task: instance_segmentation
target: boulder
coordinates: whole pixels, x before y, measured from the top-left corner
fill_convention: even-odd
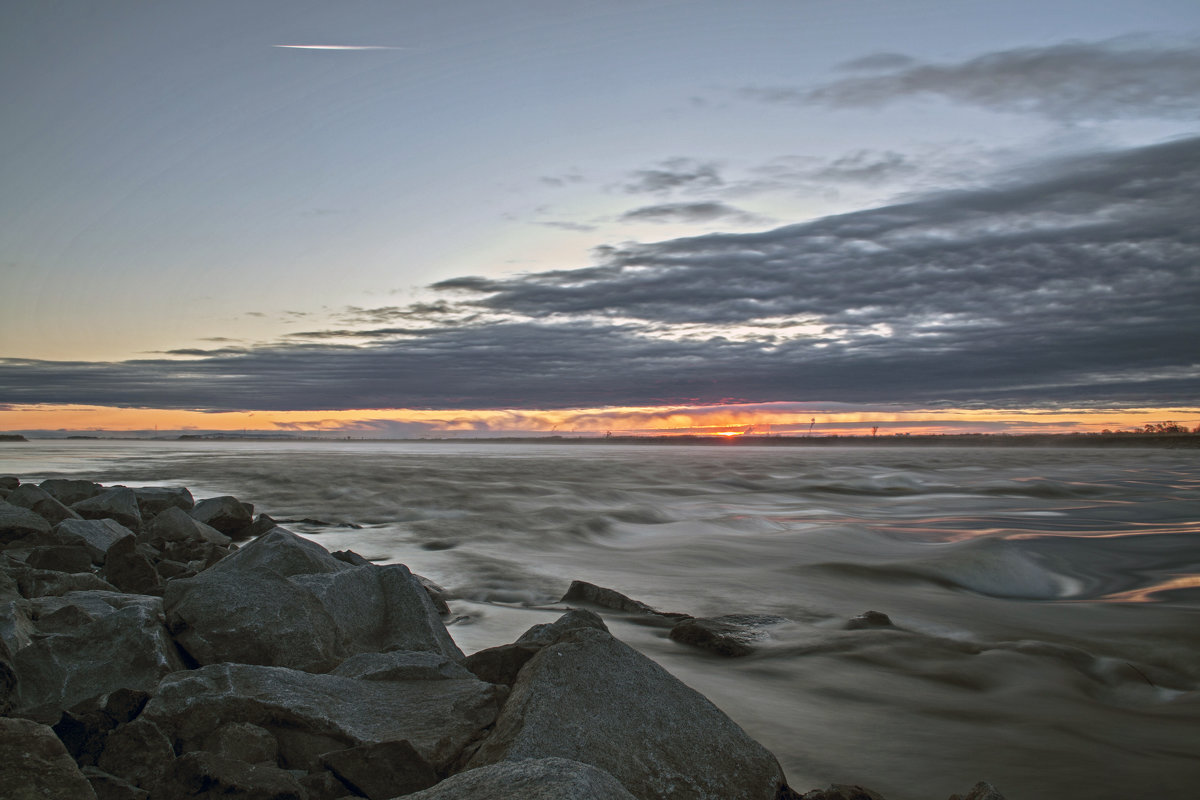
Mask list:
[[[105,489],[102,485],[85,480],[75,479],[48,479],[39,484],[40,488],[67,506],[71,506],[79,502],[99,495]]]
[[[231,757],[205,752],[189,752],[174,760],[162,784],[161,793],[163,797],[195,798],[205,800],[234,797],[250,800],[308,800],[308,795],[295,776],[273,764],[250,764]]]
[[[403,681],[408,680],[437,680],[471,678],[473,673],[462,664],[442,654],[429,652],[393,651],[385,653],[363,653],[352,656],[344,661],[329,674],[365,680]]]
[[[817,789],[800,795],[800,800],[886,800],[882,796],[871,790],[857,785],[839,784],[834,784],[825,789]]]
[[[18,477],[10,475],[0,475],[0,489],[11,491],[16,489],[20,485],[20,481]]]
[[[0,717],[0,794],[7,800],[45,800],[49,798],[70,798],[74,800],[96,800],[96,795],[91,786],[54,732],[48,727],[26,719]]]
[[[205,542],[227,547],[232,541],[229,537],[212,527],[192,517],[185,511],[172,505],[159,513],[145,528],[139,539],[153,543],[164,542],[186,542],[190,541]]]
[[[203,748],[212,733],[227,723],[246,722],[268,730],[278,742],[279,764],[286,769],[322,770],[321,755],[361,745],[406,739],[436,770],[444,771],[467,745],[495,720],[505,692],[473,678],[426,681],[371,681],[302,672],[286,668],[223,663],[165,676],[139,719],[156,723],[178,746],[179,753]]]
[[[18,566],[10,564],[6,569],[17,585],[21,596],[28,598],[35,598],[49,596],[58,596],[77,591],[118,591],[115,587],[93,572],[73,573],[36,569],[22,563]]]
[[[156,796],[163,796],[160,790],[170,772],[175,756],[172,743],[159,727],[149,720],[139,717],[131,722],[121,726],[110,733],[103,742],[103,749],[98,759],[98,768]]]
[[[52,727],[75,761],[82,766],[94,766],[103,750],[108,734],[117,727],[130,721],[139,714],[150,696],[148,692],[125,689],[119,689],[109,694],[90,698],[69,708]]]
[[[46,620],[52,632],[39,636],[13,654],[13,665],[18,678],[16,705],[19,711],[49,707],[64,710],[84,700],[120,689],[153,690],[163,675],[184,668],[162,623],[161,601],[157,598],[100,591],[71,592],[63,597],[43,597],[29,602],[39,635]]]
[[[203,750],[221,755],[236,758],[251,764],[268,762],[274,764],[278,758],[278,744],[270,732],[260,726],[244,722],[234,722],[222,726],[205,740]]]
[[[246,539],[255,538],[279,526],[279,523],[268,515],[264,513],[259,515],[250,526],[239,531],[238,535],[239,539]]]
[[[162,595],[163,584],[151,558],[138,549],[138,545],[134,537],[126,537],[117,541],[107,551],[101,577],[122,591],[133,594]]]
[[[444,780],[431,788],[405,795],[405,800],[636,800],[634,796],[612,775],[594,766],[577,761],[552,757],[502,762],[461,772]]]
[[[27,508],[0,501],[0,548],[26,537],[41,534],[49,534],[51,530],[51,525],[44,517]]]
[[[253,523],[253,506],[242,502],[231,496],[220,496],[202,500],[196,503],[190,512],[193,518],[227,535],[243,538],[234,535],[247,528]]]
[[[81,771],[96,793],[98,800],[148,800],[149,796],[148,792],[123,779],[103,771],[93,766],[84,766]]]
[[[485,649],[472,654],[463,662],[465,667],[482,680],[512,687],[521,668],[541,649],[558,641],[569,632],[585,628],[591,628],[607,632],[607,628],[601,618],[592,612],[581,609],[572,609],[554,622],[534,626],[527,631],[514,643]]]
[[[756,644],[768,638],[764,628],[787,621],[786,618],[768,615],[738,614],[709,618],[690,618],[677,623],[670,631],[669,638],[674,641],[708,650],[722,656],[731,657],[745,656],[753,652]]]
[[[28,508],[43,517],[52,525],[70,519],[81,519],[80,515],[40,488],[31,484],[24,484],[11,492],[5,499],[8,503]]]
[[[734,797],[750,800],[774,800],[786,784],[777,759],[705,698],[666,672],[663,668],[602,630],[582,628],[567,632],[557,642],[544,647],[523,667],[492,733],[469,760],[468,768],[529,758],[558,757],[587,763],[611,773],[633,796],[647,800],[721,800]]]
[[[463,658],[434,609],[425,590],[404,565],[354,567],[336,559],[318,545],[277,527],[193,578],[172,580],[167,584],[164,599],[169,627],[179,643],[198,664],[229,662],[286,667],[324,673],[357,653],[399,650],[434,652],[458,661]]]
[[[193,497],[188,489],[183,487],[137,487],[132,490],[136,497],[142,519],[148,519],[152,518],[169,508],[177,508],[185,512],[190,511],[195,505]]]
[[[685,619],[689,615],[661,612],[639,601],[633,599],[617,591],[574,579],[560,601],[562,603],[584,603],[630,614],[659,616],[675,619]]]
[[[325,754],[320,759],[332,773],[355,793],[371,800],[386,800],[430,787],[438,782],[438,776],[432,767],[410,743],[403,740],[367,744]]]
[[[92,552],[85,546],[81,545],[77,546],[58,545],[56,546],[44,546],[32,548],[27,555],[26,564],[35,569],[72,573],[80,573],[92,571]]]
[[[66,520],[58,524],[54,529],[54,537],[64,544],[82,544],[89,549],[94,563],[103,563],[106,553],[117,542],[126,537],[132,537],[132,532],[112,519],[103,519],[99,520]]]
[[[74,503],[71,507],[84,519],[111,519],[133,531],[140,530],[142,520],[136,496],[132,490],[124,487],[113,487],[90,498]]]

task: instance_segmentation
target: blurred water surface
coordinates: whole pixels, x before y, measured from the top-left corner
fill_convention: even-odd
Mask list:
[[[987,778],[1012,799],[1193,797],[1200,778],[1200,458],[1196,451],[975,448],[844,448],[349,442],[187,442],[36,441],[0,449],[0,471],[32,480],[72,475],[127,485],[184,485],[200,497],[231,493],[278,519],[312,519],[287,526],[331,549],[352,549],[374,560],[405,563],[454,593],[452,634],[466,652],[513,640],[525,628],[561,613],[556,602],[573,578],[608,586],[663,610],[702,615],[765,613],[787,617],[749,658],[725,659],[670,642],[665,629],[612,618],[613,631],[706,695],[779,756],[793,786],[803,791],[833,782],[861,783],[894,800],[941,798]],[[890,614],[896,629],[845,630],[846,620],[870,608]]]

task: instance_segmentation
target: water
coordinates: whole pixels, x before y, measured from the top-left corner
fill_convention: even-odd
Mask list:
[[[835,782],[863,783],[893,800],[939,799],[987,778],[1011,799],[1193,797],[1200,775],[1200,459],[1195,450],[842,449],[381,443],[33,442],[0,449],[0,471],[31,480],[83,475],[108,484],[189,486],[197,497],[231,493],[275,517],[359,524],[361,529],[298,523],[288,526],[332,549],[352,549],[373,559],[402,562],[454,592],[452,635],[466,652],[511,641],[529,626],[558,616],[556,601],[573,578],[611,587],[662,610],[693,614],[768,613],[786,617],[754,656],[726,660],[668,641],[665,629],[611,618],[613,631],[707,696],[778,756],[793,786],[802,791]],[[868,609],[889,613],[898,630],[843,630],[846,620]]]

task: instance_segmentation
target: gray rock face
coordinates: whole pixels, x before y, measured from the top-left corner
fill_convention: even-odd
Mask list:
[[[40,515],[27,508],[0,501],[0,548],[25,537],[41,534],[49,534],[51,529],[50,523]]]
[[[39,484],[40,488],[67,506],[71,506],[80,501],[92,498],[104,491],[101,485],[87,480],[69,479],[48,479]]]
[[[15,489],[20,485],[20,481],[18,477],[10,475],[0,475],[0,489],[2,489],[10,491]]]
[[[47,707],[66,709],[83,700],[119,689],[153,690],[163,676],[183,667],[162,622],[161,603],[157,598],[96,591],[70,593],[61,597],[45,597],[30,601],[39,636],[13,654],[13,666],[18,677],[17,710],[28,710]]]
[[[85,545],[91,553],[93,562],[103,563],[105,555],[116,542],[133,534],[130,530],[111,519],[99,520],[65,520],[54,528],[54,536],[65,544],[79,543]]]
[[[162,595],[162,582],[150,557],[139,550],[134,537],[124,537],[113,544],[106,553],[105,561],[101,574],[104,579],[124,592],[136,594]]]
[[[71,507],[84,519],[111,519],[135,532],[141,529],[142,520],[136,496],[130,488],[116,487],[104,491],[96,496],[74,503]]]
[[[406,740],[369,744],[325,754],[321,760],[339,779],[357,794],[372,800],[385,800],[433,786],[439,780],[436,772]]]
[[[438,653],[401,651],[392,651],[384,653],[364,653],[349,657],[329,673],[337,676],[369,680],[401,681],[408,680],[438,680],[472,678],[472,671],[456,661]]]
[[[574,602],[587,604],[631,614],[659,616],[676,619],[682,619],[688,616],[683,614],[661,612],[639,601],[633,599],[617,591],[582,581],[574,580],[559,602],[566,603]]]
[[[181,508],[174,506],[170,506],[159,513],[145,528],[139,539],[154,543],[200,541],[227,547],[233,541],[227,536],[216,529],[194,518]]]
[[[200,664],[231,662],[286,667],[324,673],[357,653],[391,650],[429,651],[460,661],[463,656],[446,631],[423,588],[403,565],[353,567],[332,557],[323,548],[278,527],[193,578],[169,581],[164,597],[169,627],[182,647]]]
[[[730,798],[773,800],[786,783],[776,759],[706,699],[670,675],[664,669],[603,631],[583,628],[566,634],[561,640],[544,648],[522,669],[493,732],[469,761],[469,768],[522,759],[556,757],[579,761],[601,768],[619,780],[631,794],[643,800],[723,800]]]
[[[825,789],[812,790],[800,796],[800,800],[886,800],[882,796],[869,789],[857,785],[841,784],[834,784]]]
[[[245,722],[267,729],[278,741],[280,765],[287,769],[320,770],[322,754],[366,744],[406,740],[436,769],[444,771],[463,749],[495,720],[505,691],[471,678],[430,681],[366,681],[331,675],[318,675],[280,667],[255,666],[224,663],[166,676],[139,718],[154,722],[186,752],[203,747],[211,732],[230,722]]]
[[[58,545],[36,547],[30,550],[26,559],[26,563],[35,569],[48,570],[71,573],[80,573],[90,571],[92,566],[92,552],[84,546],[68,546]]]
[[[669,633],[669,638],[675,641],[708,650],[723,656],[732,657],[745,656],[754,651],[756,644],[768,638],[764,628],[787,621],[784,617],[740,614],[709,618],[696,618],[684,620],[676,624]]]
[[[169,508],[177,508],[185,512],[190,511],[194,506],[194,500],[189,490],[183,487],[138,487],[133,489],[143,519],[149,519],[159,514]]]
[[[30,484],[24,484],[14,490],[5,498],[8,503],[28,508],[43,517],[52,525],[56,524],[64,520],[81,518],[77,513],[37,486]]]
[[[70,798],[74,800],[96,800],[96,794],[60,741],[49,727],[25,719],[0,718],[0,795],[7,800],[45,800],[49,798]]]
[[[534,626],[524,633],[516,642],[479,651],[467,657],[463,665],[481,679],[491,683],[512,686],[524,665],[545,646],[555,643],[572,631],[587,628],[608,632],[602,618],[592,612],[581,609],[572,609],[553,623],[542,624]]]
[[[607,772],[585,763],[554,757],[503,762],[466,771],[450,777],[431,788],[406,795],[404,800],[636,800],[620,782]]]
[[[233,758],[206,752],[192,752],[183,755],[174,761],[160,791],[161,796],[194,798],[201,800],[235,797],[250,800],[308,800],[308,795],[294,775],[272,764],[249,764]]]
[[[253,523],[253,506],[242,502],[231,496],[221,496],[198,501],[190,513],[193,518],[227,535],[234,536]]]

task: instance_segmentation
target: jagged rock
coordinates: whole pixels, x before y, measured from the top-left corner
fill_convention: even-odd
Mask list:
[[[200,541],[227,547],[232,541],[229,537],[212,527],[192,517],[185,511],[174,505],[163,510],[150,522],[139,536],[140,540],[154,543],[161,542],[177,542]]]
[[[156,794],[166,778],[176,755],[172,743],[162,730],[150,720],[139,717],[134,720],[117,728],[106,738],[97,764],[98,768],[152,794]]]
[[[268,515],[264,513],[259,515],[250,526],[239,531],[238,535],[239,539],[250,539],[255,538],[279,526],[280,523],[275,520]]]
[[[385,653],[364,653],[352,656],[344,661],[328,674],[364,680],[401,681],[408,680],[437,680],[471,678],[473,674],[467,667],[441,654],[428,652],[392,651]]]
[[[853,630],[877,628],[894,627],[893,623],[888,615],[882,612],[874,611],[869,610],[848,620],[845,626],[845,630]]]
[[[21,595],[28,598],[35,598],[66,595],[73,592],[102,591],[117,592],[117,588],[94,573],[69,573],[47,570],[39,570],[26,567],[15,574]]]
[[[788,621],[786,618],[768,615],[748,615],[740,614],[709,618],[695,618],[683,620],[672,627],[668,637],[674,641],[702,648],[727,657],[745,656],[754,651],[755,645],[768,637],[762,628]]]
[[[661,612],[643,603],[614,590],[573,579],[567,591],[560,600],[561,603],[580,602],[626,613],[657,616],[678,619],[688,618],[684,614]]]
[[[634,796],[612,775],[592,765],[566,759],[548,758],[507,761],[462,772],[448,778],[431,788],[406,795],[404,800],[636,800]]]
[[[433,786],[439,779],[434,769],[408,741],[400,740],[367,744],[321,755],[321,760],[344,784],[356,793],[371,800],[386,800]]]
[[[28,536],[43,534],[49,534],[51,530],[51,524],[44,518],[30,509],[0,501],[0,548]]]
[[[40,488],[67,506],[71,506],[78,502],[92,498],[105,491],[102,485],[85,480],[73,479],[48,479],[39,484]]]
[[[839,784],[834,784],[825,789],[812,790],[800,796],[800,800],[885,800],[882,796],[869,789],[857,785]]]
[[[60,545],[35,547],[29,553],[26,559],[26,564],[35,569],[72,573],[90,572],[93,563],[92,554],[90,550],[84,546],[70,546]]]
[[[193,518],[233,538],[246,538],[239,535],[242,530],[248,528],[253,522],[253,506],[242,502],[231,496],[220,496],[202,500],[196,503],[190,513]]]
[[[18,677],[17,708],[31,710],[43,707],[66,709],[86,699],[121,689],[153,690],[162,676],[184,667],[162,623],[161,601],[157,598],[98,591],[71,592],[63,597],[44,597],[30,601],[34,619],[41,620],[57,613],[72,614],[77,624],[60,626],[53,633],[34,640],[13,654],[13,665]]]
[[[523,667],[494,729],[468,763],[468,768],[527,758],[561,757],[590,764],[611,773],[631,794],[643,800],[722,800],[729,797],[774,800],[785,784],[783,774],[775,758],[705,698],[670,675],[663,668],[602,630],[584,628],[566,632],[558,642],[546,646]]]
[[[443,616],[448,616],[451,612],[447,602],[448,593],[446,589],[429,579],[420,575],[414,574],[414,577],[418,580],[428,593],[433,604],[438,613]]]
[[[967,795],[963,796],[956,794],[950,796],[949,800],[1005,800],[1004,796],[989,783],[980,780],[971,790]]]
[[[148,692],[129,689],[119,689],[107,695],[101,695],[81,702],[68,709],[52,727],[71,755],[80,766],[95,765],[103,749],[109,732],[135,718],[140,712],[150,697]]]
[[[98,800],[148,800],[149,796],[148,792],[123,779],[105,772],[94,766],[83,766],[81,771],[96,793]]]
[[[163,584],[150,557],[138,550],[138,545],[134,537],[127,537],[119,540],[110,547],[106,554],[105,561],[101,574],[103,578],[121,590],[132,594],[161,595],[163,590]]]
[[[61,742],[49,727],[25,719],[0,717],[0,792],[6,800],[45,800],[49,798],[70,798],[74,800],[96,800],[95,792]]]
[[[288,769],[320,770],[320,755],[353,746],[405,739],[437,770],[444,770],[481,731],[494,722],[505,692],[473,678],[430,681],[370,681],[310,673],[284,668],[223,663],[165,676],[139,719],[156,723],[184,752],[201,748],[210,735],[224,724],[243,721],[267,729],[278,741],[280,765]]]
[[[169,581],[164,597],[169,627],[182,647],[200,664],[231,662],[289,667],[325,673],[353,654],[397,649],[435,652],[460,661],[463,656],[446,631],[423,588],[403,565],[354,567],[336,559],[318,545],[277,527],[193,578]]]
[[[205,752],[189,752],[176,759],[164,781],[162,792],[166,796],[217,800],[221,798],[235,797],[247,800],[308,800],[308,795],[294,775],[272,764],[250,764],[231,757]]]
[[[267,762],[276,763],[278,756],[278,744],[269,731],[257,725],[243,722],[236,722],[222,726],[205,740],[203,750],[221,755],[236,758],[251,764]]]
[[[307,773],[298,780],[308,793],[309,800],[354,800],[354,796],[350,794],[350,789],[328,770]]]
[[[0,489],[4,489],[10,491],[15,490],[20,485],[20,481],[18,477],[10,475],[0,475]]]
[[[181,487],[137,487],[132,490],[137,500],[141,516],[144,520],[152,518],[169,508],[177,508],[185,512],[190,511],[195,505],[193,497],[188,489]]]
[[[94,563],[103,563],[106,553],[115,543],[128,536],[132,537],[132,532],[112,519],[102,519],[100,520],[66,520],[54,527],[54,537],[64,544],[82,544],[89,549]]]
[[[136,496],[132,490],[124,487],[113,487],[95,496],[72,504],[71,508],[85,519],[111,519],[135,532],[141,529],[142,520]]]
[[[370,565],[372,562],[352,550],[346,550],[342,551],[334,551],[330,554],[335,558],[348,564],[355,566],[361,566]]]
[[[8,503],[30,509],[44,518],[53,526],[65,520],[72,519],[76,520],[81,519],[80,515],[40,488],[31,484],[24,484],[12,491],[5,499]]]
[[[509,686],[513,685],[521,668],[542,648],[557,641],[572,630],[591,628],[607,632],[607,628],[601,618],[592,612],[581,609],[572,609],[554,622],[534,626],[527,631],[514,643],[481,650],[467,657],[463,665],[480,679],[491,683]]]

